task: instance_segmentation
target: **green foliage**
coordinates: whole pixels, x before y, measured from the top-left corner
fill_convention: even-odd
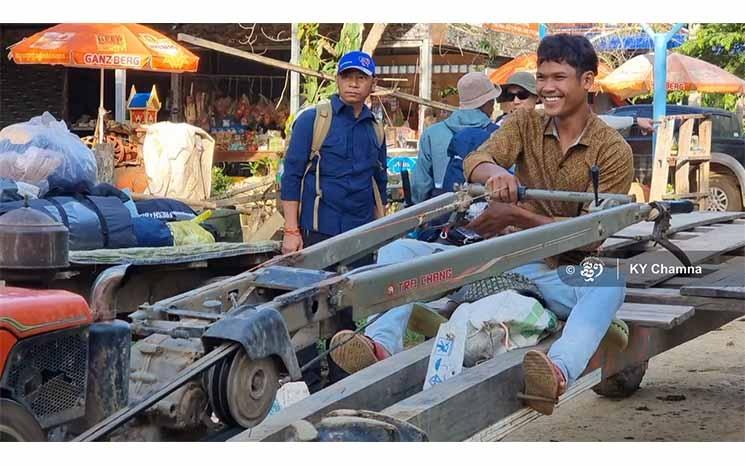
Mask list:
[[[212,183],[211,196],[215,197],[227,192],[232,184],[230,177],[224,174],[222,168],[218,167],[212,167]]]
[[[341,29],[339,41],[335,42],[330,39],[319,34],[319,23],[300,23],[298,29],[298,36],[301,46],[299,61],[300,66],[324,73],[334,75],[340,58],[345,53],[352,50],[359,50],[361,46],[363,25],[358,23],[345,23]],[[328,99],[336,90],[335,82],[323,81],[315,77],[305,75],[301,87],[301,93],[306,105],[313,105],[324,99]]]
[[[241,164],[250,170],[252,175],[257,176],[266,176],[277,172],[279,165],[279,160],[272,157],[267,157],[247,162]]]
[[[686,55],[698,58],[718,66],[740,77],[745,79],[745,23],[714,23],[710,24],[702,24],[697,30],[693,39],[685,42],[677,51]]]
[[[687,41],[676,51],[711,63],[741,78],[745,78],[745,23],[711,23],[700,25],[692,39]],[[702,94],[701,106],[722,108],[734,112],[738,96],[731,94]],[[673,95],[672,98],[680,99],[681,95]],[[671,98],[668,93],[668,102]]]

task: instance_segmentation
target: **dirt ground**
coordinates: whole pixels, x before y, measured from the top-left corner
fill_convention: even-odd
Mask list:
[[[603,398],[589,390],[555,411],[552,416],[540,418],[506,437],[504,441],[745,441],[745,318],[740,318],[718,330],[711,332],[652,359],[639,391],[628,398],[619,400]]]

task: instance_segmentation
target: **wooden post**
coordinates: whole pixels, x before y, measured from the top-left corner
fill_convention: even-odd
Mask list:
[[[668,159],[673,141],[675,120],[662,117],[657,133],[654,156],[652,168],[652,176],[649,201],[656,201],[661,200],[666,191],[669,169]]]
[[[689,180],[691,163],[687,158],[692,155],[691,144],[693,133],[694,119],[687,119],[682,124],[679,133],[678,142],[678,152],[676,157],[677,161],[675,168],[675,194],[690,194],[690,185]]]
[[[290,74],[290,114],[296,114],[300,106],[300,73],[293,71]],[[298,23],[292,23],[291,36],[291,56],[290,63],[293,65],[299,65],[300,50],[300,46],[298,38]]]
[[[171,101],[170,118],[171,122],[177,123],[183,121],[182,114],[182,75],[177,73],[172,73],[170,85],[171,89]]]
[[[428,26],[427,35],[422,42],[420,49],[420,54],[419,97],[427,100],[431,100],[432,78],[432,42]],[[423,105],[419,105],[418,120],[418,131],[420,136],[424,126],[426,107]]]
[[[376,48],[385,30],[387,23],[375,23],[371,28],[370,32],[366,38],[362,47],[362,51],[371,55],[373,55]]]
[[[118,122],[124,122],[126,119],[126,103],[127,95],[126,70],[121,70],[117,69],[115,72],[115,120]]]
[[[709,195],[710,160],[711,154],[712,122],[711,118],[707,118],[700,122],[698,131],[699,145],[703,150],[702,155],[709,157],[709,160],[702,161],[697,171],[698,176],[697,179],[698,180],[697,187],[698,191]],[[706,210],[707,202],[707,198],[699,198],[699,209],[702,211]]]

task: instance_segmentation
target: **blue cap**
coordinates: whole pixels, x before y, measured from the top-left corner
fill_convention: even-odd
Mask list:
[[[370,55],[361,51],[351,51],[342,56],[339,62],[338,69],[338,73],[341,73],[346,70],[351,69],[356,69],[364,73],[369,76],[375,75],[375,70],[376,66],[375,63]]]

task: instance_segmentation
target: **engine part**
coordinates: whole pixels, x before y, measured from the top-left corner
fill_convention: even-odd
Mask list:
[[[133,347],[131,358],[131,369],[129,389],[129,398],[134,402],[140,401],[154,390],[171,380],[182,370],[192,364],[204,354],[204,350],[199,339],[176,339],[165,335],[155,334],[137,342]],[[155,404],[148,412],[150,421],[164,428],[185,430],[202,428],[207,405],[207,397],[202,387],[200,379],[191,381]]]
[[[44,334],[20,340],[13,348],[6,364],[5,372],[0,380],[0,387],[9,392],[11,397],[30,411],[44,430],[82,417],[85,413],[87,382],[87,372],[89,353],[89,332],[86,326]]]
[[[230,366],[227,381],[226,399],[230,414],[236,423],[245,428],[249,428],[255,426],[265,418],[272,406],[279,384],[279,374],[276,364],[272,358],[268,357],[256,360],[250,360],[244,351],[240,351],[234,358]]]
[[[127,406],[129,396],[128,389],[129,381],[131,336],[128,323],[120,320],[109,322],[91,324],[89,331],[89,345],[88,380],[85,411],[85,417],[70,428],[70,433],[81,432],[110,415]]]
[[[68,261],[69,233],[66,227],[43,213],[28,207],[23,207],[9,212],[0,217],[0,278],[9,281],[31,281],[48,280],[53,276],[57,269],[65,268],[69,265]]]

